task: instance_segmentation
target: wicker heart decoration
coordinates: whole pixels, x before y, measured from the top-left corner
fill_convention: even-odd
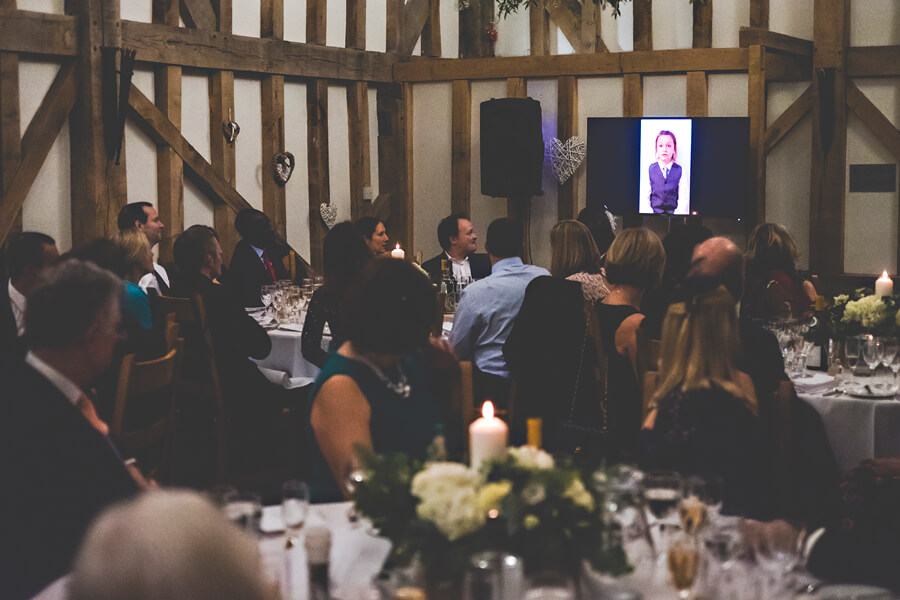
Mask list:
[[[563,142],[556,138],[552,138],[548,141],[546,153],[550,160],[551,166],[556,177],[560,185],[564,184],[575,172],[582,163],[586,155],[586,142],[582,138],[576,137],[572,137]]]
[[[279,185],[284,186],[290,178],[295,166],[295,158],[293,154],[289,152],[283,152],[274,156],[273,159],[274,173],[276,181]]]
[[[322,203],[320,206],[320,214],[323,221],[330,230],[336,222],[337,216],[337,210],[335,206],[327,203]]]
[[[232,120],[232,121],[223,122],[222,126],[223,132],[227,141],[229,144],[233,143],[240,132],[240,126],[236,122]]]

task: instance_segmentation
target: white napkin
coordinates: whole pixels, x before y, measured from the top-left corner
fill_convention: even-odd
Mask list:
[[[313,382],[315,378],[305,377],[292,377],[285,371],[258,366],[259,371],[272,383],[287,389],[293,389],[306,386]]]
[[[809,394],[823,392],[832,388],[834,384],[834,377],[824,372],[815,372],[810,376],[793,380],[796,389],[798,393],[804,393]]]

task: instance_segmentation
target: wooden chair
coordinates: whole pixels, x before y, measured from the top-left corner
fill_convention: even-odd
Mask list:
[[[169,482],[172,475],[176,380],[181,356],[180,343],[176,342],[176,346],[162,357],[144,362],[136,362],[134,353],[125,356],[121,363],[110,432],[122,454],[139,457],[145,474],[162,482]]]
[[[470,361],[459,361],[459,376],[451,385],[451,394],[454,406],[458,406],[462,428],[462,447],[468,454],[468,426],[474,421],[481,416],[481,406],[476,406],[474,391],[474,364]],[[497,408],[497,402],[494,400],[495,410],[495,416],[502,418],[512,430],[514,424],[516,388],[515,382],[512,381],[509,397],[507,401],[507,408]]]
[[[180,393],[185,397],[195,396],[198,392],[211,400],[214,406],[214,419],[217,441],[216,464],[216,477],[218,481],[224,480],[226,473],[226,422],[224,402],[211,334],[207,325],[205,307],[202,297],[198,293],[189,298],[179,298],[164,296],[150,297],[151,311],[155,322],[166,322],[170,314],[180,327],[184,340],[184,366],[179,382]]]

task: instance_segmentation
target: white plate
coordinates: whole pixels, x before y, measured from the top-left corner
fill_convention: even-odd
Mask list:
[[[865,386],[860,385],[847,386],[846,394],[857,398],[874,399],[888,399],[892,398],[896,395],[896,391],[883,390],[876,387],[868,386],[868,391]]]
[[[821,587],[815,595],[816,600],[891,600],[893,597],[891,592],[887,589],[871,586],[852,584],[832,584]]]

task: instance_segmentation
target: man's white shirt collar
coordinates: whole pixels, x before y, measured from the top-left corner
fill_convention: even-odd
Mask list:
[[[27,303],[27,299],[16,289],[11,280],[8,281],[8,292],[13,313],[17,327],[17,334],[21,337],[25,331],[25,312]]]
[[[33,352],[29,351],[26,355],[25,362],[52,383],[74,406],[83,394],[83,392],[80,387],[56,369],[36,356]]]

